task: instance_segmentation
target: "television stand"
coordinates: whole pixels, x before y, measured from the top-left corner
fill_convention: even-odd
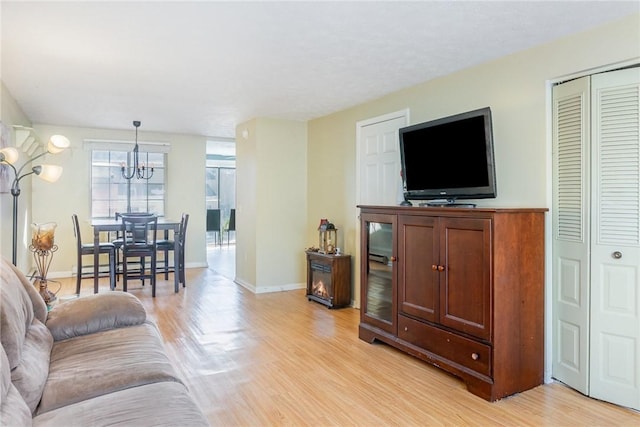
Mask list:
[[[468,208],[475,208],[477,204],[471,203],[456,203],[454,199],[443,199],[441,200],[433,200],[428,202],[420,203],[419,204],[420,207],[447,207]]]

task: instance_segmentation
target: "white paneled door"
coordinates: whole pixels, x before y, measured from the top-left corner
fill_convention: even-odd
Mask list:
[[[361,121],[356,124],[357,142],[356,140],[357,160],[356,199],[358,205],[395,205],[403,200],[400,172],[401,172],[401,162],[399,148],[399,129],[409,125],[409,110],[400,111]],[[355,272],[354,307],[360,308],[360,273],[357,268]],[[356,232],[355,241],[360,242],[360,223],[359,218],[354,218],[354,228]],[[355,246],[356,259],[360,259],[360,245]]]
[[[553,181],[554,189],[553,210],[554,214],[552,274],[553,280],[553,377],[588,395],[589,333],[589,272],[589,210],[590,170],[587,166],[590,160],[589,128],[584,124],[589,123],[590,77],[585,77],[554,87],[553,95],[554,120],[553,127]]]
[[[554,165],[553,328],[554,333],[553,376],[589,396],[640,410],[640,68],[631,68],[586,77],[556,86],[554,90]]]
[[[592,162],[593,178],[591,264],[591,315],[590,396],[640,410],[640,140],[640,67],[609,73],[605,73],[592,76]]]
[[[359,191],[358,204],[375,205],[395,205],[402,200],[401,189],[401,179],[400,175],[401,169],[399,147],[399,134],[398,130],[408,124],[407,112],[403,111],[363,122],[358,124],[359,184]]]

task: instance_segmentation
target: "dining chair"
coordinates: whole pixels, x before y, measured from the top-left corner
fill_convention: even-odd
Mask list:
[[[216,232],[216,244],[222,244],[221,239],[221,213],[220,209],[207,209],[206,224],[206,232]]]
[[[76,239],[77,247],[77,265],[76,294],[79,295],[80,293],[81,282],[82,278],[86,278],[93,277],[93,272],[83,272],[83,256],[88,255],[94,255],[96,250],[101,254],[105,253],[109,255],[109,272],[110,286],[111,290],[114,290],[116,286],[116,249],[114,244],[109,242],[99,243],[98,248],[93,244],[82,243],[80,228],[77,214],[73,214],[72,217],[74,235]]]
[[[120,254],[123,243],[122,231],[117,231],[115,238],[110,241],[115,245],[116,253],[116,280],[119,281],[119,276],[122,270],[122,263],[120,259]],[[121,215],[138,216],[148,216],[152,214],[146,212],[142,212],[122,213],[116,212],[114,216],[115,220],[117,221],[121,219]]]
[[[235,209],[231,209],[230,212],[230,216],[226,225],[224,231],[227,235],[227,243],[229,247],[230,241],[230,232],[233,231],[235,232],[236,228],[235,221]]]
[[[156,291],[157,242],[157,216],[152,214],[144,215],[137,215],[119,214],[122,221],[122,244],[121,248],[122,256],[122,265],[123,289],[126,293],[129,279],[140,279],[143,285],[146,278],[150,279],[152,290],[152,297],[155,297]],[[129,270],[129,258],[139,258],[140,268],[135,270]],[[150,268],[147,274],[146,263],[147,257],[150,261]]]
[[[163,253],[163,262],[164,266],[160,268],[164,271],[165,280],[168,280],[169,271],[173,270],[174,274],[179,274],[179,281],[185,288],[185,250],[186,234],[189,216],[187,213],[183,213],[181,219],[178,232],[174,236],[174,240],[162,239],[157,241],[157,245],[158,251]],[[176,246],[178,251],[178,265],[171,268],[169,265],[169,251],[176,251]]]

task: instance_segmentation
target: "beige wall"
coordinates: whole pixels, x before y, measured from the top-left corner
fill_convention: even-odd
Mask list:
[[[14,99],[3,83],[0,83],[0,95],[1,101],[0,108],[0,121],[10,129],[8,146],[15,146],[15,138],[14,125],[31,126],[31,122]],[[9,192],[0,194],[0,214],[2,219],[0,229],[0,254],[10,261],[12,257],[12,222],[13,198]],[[27,177],[20,181],[21,193],[18,199],[18,239],[20,239],[20,233],[31,221],[31,177]],[[19,244],[17,248],[17,265],[25,272],[31,264],[31,258],[24,244]],[[26,153],[21,152],[19,160],[16,166],[20,167],[29,158]],[[11,181],[15,176],[11,170],[9,175]]]
[[[305,238],[307,230],[306,212],[307,202],[307,123],[260,118],[237,126],[237,228],[236,281],[257,293],[292,289],[304,286],[306,272],[304,250],[307,245]],[[242,136],[246,129],[247,137]]]
[[[257,169],[258,165],[256,132],[257,126],[257,119],[241,124],[236,129],[236,274],[236,281],[249,289],[254,289],[256,281],[256,269],[257,265],[256,256],[256,220],[258,211],[257,200]]]
[[[134,140],[133,128],[129,131],[123,131],[42,125],[37,124],[33,126],[42,139],[46,141],[52,134],[63,134],[71,141],[71,148],[59,154],[46,156],[47,162],[58,164],[65,168],[61,178],[55,183],[48,183],[38,179],[33,179],[32,221],[37,223],[54,221],[58,224],[55,236],[59,249],[53,259],[50,277],[61,277],[70,276],[72,269],[76,264],[76,249],[71,220],[71,216],[74,212],[79,216],[83,241],[90,242],[92,238],[92,230],[88,223],[90,216],[90,151],[83,148],[83,140],[88,139],[119,140]],[[206,266],[206,220],[205,197],[206,137],[175,134],[154,133],[141,130],[139,134],[139,141],[169,142],[171,146],[168,158],[166,217],[179,220],[183,211],[190,214],[187,236],[186,258],[187,267]]]
[[[310,121],[308,150],[309,186],[308,222],[313,225],[319,218],[328,217],[337,224],[346,240],[344,245],[346,253],[356,254],[357,201],[356,196],[356,122],[409,108],[411,124],[487,106],[492,107],[495,148],[498,197],[494,200],[478,200],[479,206],[509,206],[550,207],[550,156],[548,94],[549,82],[562,76],[621,62],[640,58],[640,15],[634,15],[624,20],[533,49],[522,52],[427,82],[341,112]],[[354,268],[354,297],[359,305],[359,272]],[[316,239],[314,227],[308,227],[308,241]],[[332,171],[324,166],[332,162],[337,170]]]

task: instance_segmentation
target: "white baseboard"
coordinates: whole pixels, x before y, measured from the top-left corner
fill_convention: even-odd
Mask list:
[[[76,266],[74,265],[70,271],[50,271],[47,276],[48,279],[71,278],[76,276]],[[185,266],[186,269],[195,268],[207,268],[207,263],[197,262],[187,263]],[[30,277],[34,269],[31,269],[26,276]]]
[[[306,284],[302,283],[287,284],[283,285],[257,287],[253,284],[246,282],[241,279],[236,278],[234,281],[237,284],[247,289],[253,293],[258,294],[278,292],[288,291],[302,289],[306,288]]]

